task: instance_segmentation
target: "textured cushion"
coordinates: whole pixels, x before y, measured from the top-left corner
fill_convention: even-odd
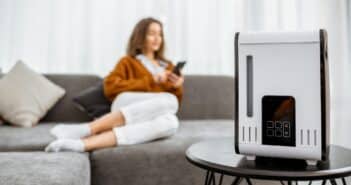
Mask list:
[[[80,75],[70,74],[72,75],[66,74],[49,74],[45,75],[48,79],[64,88],[66,90],[66,94],[47,114],[41,121],[44,122],[66,122],[70,123],[75,122],[84,122],[92,120],[86,113],[78,109],[72,100],[73,98],[83,90],[95,85],[99,82],[101,82],[101,78],[95,75]]]
[[[230,76],[201,75],[185,75],[184,90],[184,94],[181,107],[178,113],[180,119],[187,120],[210,119],[234,119],[234,78]]]
[[[174,185],[203,184],[204,175],[204,171],[190,164],[185,158],[185,150],[192,144],[202,140],[225,137],[230,137],[234,139],[234,120],[207,120],[205,121],[181,121],[180,127],[176,135],[169,138],[142,144],[97,150],[91,154],[92,176],[92,185],[106,185],[125,184],[132,185],[141,184],[148,185],[161,184]]]
[[[48,131],[56,124],[47,124],[41,123],[31,128],[9,126],[7,124],[0,126],[0,152],[9,151],[30,151],[39,150],[43,151],[47,144],[48,144],[55,139]]]
[[[95,85],[84,90],[74,97],[73,100],[78,107],[79,108],[83,111],[87,113],[92,119],[100,117],[105,114],[110,112],[111,103],[105,96],[103,90],[103,85],[102,81],[100,82],[99,82]]]
[[[0,128],[0,152],[7,151],[34,151],[38,150],[43,151],[48,144],[56,138],[51,135],[49,131],[53,127],[58,123],[53,122],[47,123],[43,122],[31,128],[16,127],[4,124]],[[229,133],[232,134],[234,129],[229,129],[233,123],[233,121],[217,120],[194,120],[192,121],[181,121],[180,128],[178,132],[173,139],[180,138],[206,138],[216,136],[224,136]],[[71,124],[69,121],[64,124]]]
[[[12,124],[19,126],[30,127],[38,123],[39,119],[43,117],[50,108],[64,95],[65,90],[51,82],[41,75],[28,68],[23,62],[19,61],[15,65],[5,76],[0,79],[0,114],[4,119]]]
[[[186,75],[185,77],[183,101],[178,115],[180,119],[185,120],[210,119],[234,119],[234,78],[230,76],[198,75]],[[62,87],[66,90],[66,95],[57,103],[55,105],[42,120],[44,122],[83,122],[91,120],[91,119],[88,115],[77,108],[71,99],[84,90],[102,81],[101,77],[94,75],[81,75],[59,74],[49,74],[45,75],[48,79]]]
[[[178,113],[179,118],[183,120],[214,119],[234,119],[234,78],[230,76],[198,75],[185,75],[184,94],[182,104]],[[83,90],[93,86],[102,81],[102,78],[94,75],[70,75],[66,74],[60,75],[56,74],[44,75],[52,81],[62,87],[66,90],[66,95],[49,111],[47,115],[42,121],[45,122],[83,122],[91,120],[91,119],[88,115],[77,108],[71,99]]]
[[[32,152],[12,152],[10,153],[4,152],[0,154],[0,184],[5,185],[90,185],[90,163],[87,154],[75,153],[68,152],[56,153]]]

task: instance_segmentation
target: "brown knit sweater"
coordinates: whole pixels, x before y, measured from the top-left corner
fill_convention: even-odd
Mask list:
[[[134,58],[130,56],[125,56],[117,63],[115,67],[104,79],[104,93],[107,98],[111,101],[119,94],[123,92],[129,91],[150,92],[169,92],[175,95],[180,103],[182,98],[183,92],[183,87],[174,88],[170,81],[164,82],[166,83],[156,84],[151,73],[145,68],[141,62]],[[171,70],[175,67],[170,61],[166,69],[167,70]]]

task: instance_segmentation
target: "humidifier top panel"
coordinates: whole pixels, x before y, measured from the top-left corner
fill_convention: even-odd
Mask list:
[[[278,43],[307,43],[311,42],[311,43],[315,42],[319,42],[320,40],[318,31],[311,31],[309,32],[256,32],[240,33],[240,44],[257,44]]]

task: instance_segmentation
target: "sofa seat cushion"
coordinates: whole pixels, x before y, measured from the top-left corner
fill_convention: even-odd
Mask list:
[[[76,153],[68,152],[56,153],[34,152],[0,152],[0,184],[15,185],[86,185],[90,185],[90,163],[87,153]]]
[[[48,144],[56,138],[50,134],[50,130],[55,124],[40,123],[32,128],[17,127],[8,125],[0,125],[0,152],[9,151],[43,151]]]
[[[180,122],[180,126],[178,132],[172,137],[173,139],[180,138],[188,138],[203,139],[218,138],[225,137],[234,136],[234,120],[181,120]]]
[[[157,140],[152,142],[142,144],[103,149],[92,152],[91,156],[92,174],[92,185],[105,185],[126,184],[130,185],[139,184],[151,185],[158,184],[166,184],[170,185],[175,184],[203,184],[203,178],[204,172],[186,161],[185,154],[186,149],[192,144],[203,140],[226,137],[231,137],[234,139],[234,120],[196,120],[192,121],[182,121],[178,132],[173,136],[166,139]]]

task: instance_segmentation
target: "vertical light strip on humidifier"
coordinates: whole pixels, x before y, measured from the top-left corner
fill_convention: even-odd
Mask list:
[[[247,83],[247,103],[247,115],[248,117],[252,117],[253,115],[253,59],[252,55],[247,55],[249,56],[246,56],[246,70],[247,79],[246,77]]]

